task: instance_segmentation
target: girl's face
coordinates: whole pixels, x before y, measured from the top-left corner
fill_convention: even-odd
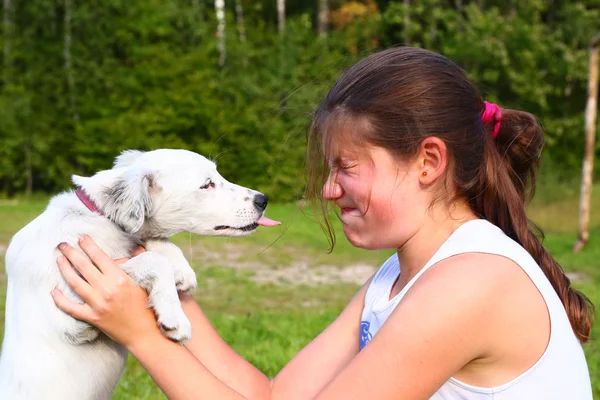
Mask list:
[[[419,184],[419,172],[414,163],[402,162],[395,159],[383,148],[372,146],[362,146],[351,150],[347,147],[339,151],[329,161],[330,172],[322,192],[323,199],[332,201],[339,207],[345,235],[354,246],[367,249],[376,249],[399,248],[418,231],[423,222],[429,200]]]

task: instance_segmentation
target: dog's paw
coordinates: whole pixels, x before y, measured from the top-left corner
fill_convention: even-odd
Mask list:
[[[174,342],[183,343],[191,339],[192,329],[189,321],[181,308],[176,308],[166,313],[161,313],[157,312],[158,324],[163,334]]]
[[[185,293],[190,293],[194,291],[197,287],[197,280],[195,272],[189,267],[181,269],[177,268],[174,271],[176,285],[177,291]]]

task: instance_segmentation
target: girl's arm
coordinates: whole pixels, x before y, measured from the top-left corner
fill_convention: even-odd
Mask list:
[[[88,238],[80,244],[96,265],[70,247],[62,249],[85,279],[80,278],[65,259],[59,262],[60,269],[70,285],[87,304],[75,304],[56,294],[55,298],[59,307],[75,317],[91,323],[128,348],[171,399],[233,399],[240,398],[288,400],[301,399],[363,399],[367,398],[412,400],[428,398],[445,382],[466,364],[489,353],[491,343],[499,338],[492,336],[496,324],[490,324],[490,315],[506,315],[500,312],[509,280],[501,272],[507,268],[491,265],[489,256],[454,256],[427,270],[409,291],[378,333],[362,351],[358,351],[360,316],[368,282],[359,292],[339,317],[289,363],[271,383],[253,367],[239,356],[220,338],[197,306],[188,299],[184,301],[184,307],[193,325],[193,338],[188,344],[189,350],[162,337],[152,311],[146,308],[147,296],[119,267]]]
[[[271,383],[269,398],[276,400],[326,400],[349,399],[414,400],[429,398],[451,377],[474,359],[490,359],[490,342],[498,341],[498,317],[491,323],[490,316],[502,315],[503,301],[508,283],[512,278],[502,257],[491,258],[487,255],[454,256],[439,263],[424,273],[406,295],[371,342],[360,353],[358,346],[360,320],[367,283],[334,322],[290,361]],[[259,396],[260,380],[253,375],[258,372],[230,348],[217,334],[193,299],[187,296],[183,301],[186,313],[192,322],[194,332],[199,333],[187,345],[191,352],[216,376],[231,387],[250,393],[252,387]],[[485,269],[481,265],[492,266]]]
[[[364,296],[370,280],[367,282],[337,319],[287,364],[271,383],[272,387],[271,398],[279,400],[310,399],[317,395],[359,352],[359,330]],[[264,375],[227,345],[212,326],[192,296],[184,295],[182,299],[183,309],[192,325],[192,339],[185,345],[195,357],[218,378],[228,385],[251,398],[260,398],[264,393]]]
[[[98,327],[116,341],[126,346],[139,361],[170,399],[221,398],[276,399],[309,399],[316,395],[358,352],[360,318],[367,282],[335,322],[322,333],[290,362],[272,383],[259,371],[230,348],[214,329],[200,308],[191,296],[182,296],[182,306],[192,325],[192,339],[183,346],[174,343],[163,337],[157,326],[154,314],[147,306],[147,294],[128,276],[88,237],[84,237],[79,244],[92,261],[70,246],[61,246],[60,250],[68,259],[58,260],[59,267],[66,281],[86,303],[81,305],[71,302],[58,291],[52,293],[59,308],[78,319],[86,321]],[[71,263],[83,275],[83,280],[72,267]]]
[[[147,371],[170,400],[213,399],[269,399],[270,385],[267,378],[257,374],[251,392],[244,387],[232,388],[217,378],[183,346],[168,339],[159,330],[153,311],[147,307],[148,298],[146,293],[88,238],[84,238],[79,244],[97,264],[93,264],[82,254],[68,245],[61,245],[59,250],[69,258],[59,257],[58,265],[66,281],[86,304],[73,303],[56,289],[52,293],[57,306],[75,318],[91,323],[125,346]],[[72,268],[70,261],[75,265],[81,276]]]
[[[244,387],[232,388],[216,377],[183,346],[171,341],[159,332],[155,334],[134,342],[127,348],[140,363],[168,398],[173,400],[217,399],[230,400],[257,399],[255,400],[269,399],[270,386],[267,377],[258,377],[248,390]]]

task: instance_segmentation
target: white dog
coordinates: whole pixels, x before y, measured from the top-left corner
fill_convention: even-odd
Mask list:
[[[182,310],[177,291],[190,291],[196,287],[196,277],[181,251],[166,238],[180,232],[190,232],[202,235],[241,236],[254,232],[258,225],[272,226],[278,223],[263,216],[268,197],[260,193],[228,182],[217,172],[215,164],[200,155],[189,151],[163,149],[147,152],[127,151],[118,156],[113,167],[88,178],[73,176],[77,191],[58,194],[50,202],[46,210],[14,236],[6,253],[6,268],[8,279],[5,321],[5,333],[0,360],[0,400],[109,400],[124,369],[127,351],[91,325],[68,316],[56,307],[50,294],[56,287],[72,300],[82,302],[64,281],[56,263],[59,253],[56,248],[59,243],[66,242],[77,248],[78,235],[87,234],[113,259],[128,257],[137,244],[145,245],[147,251],[123,264],[122,268],[149,293],[149,299],[163,333],[173,340],[183,342],[191,337],[191,327]]]

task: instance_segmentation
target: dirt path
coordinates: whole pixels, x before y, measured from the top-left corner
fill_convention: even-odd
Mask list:
[[[306,285],[345,283],[363,284],[376,270],[378,266],[365,263],[353,263],[342,267],[338,266],[315,263],[314,259],[307,255],[301,253],[300,249],[287,250],[283,253],[279,251],[272,251],[268,254],[261,254],[261,249],[230,243],[223,244],[220,249],[210,248],[200,242],[189,246],[182,245],[181,247],[188,260],[196,267],[201,266],[221,266],[233,268],[250,270],[253,274],[250,278],[258,283],[270,282],[283,285],[293,285],[308,284]]]

